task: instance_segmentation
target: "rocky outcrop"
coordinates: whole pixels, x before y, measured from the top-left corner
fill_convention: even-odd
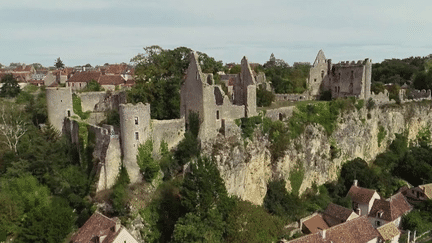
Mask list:
[[[412,102],[401,105],[386,105],[369,110],[364,107],[359,110],[353,109],[345,112],[338,118],[336,128],[331,136],[327,135],[323,127],[317,124],[309,124],[298,138],[291,140],[284,156],[272,163],[269,148],[270,142],[267,135],[256,129],[253,139],[244,141],[238,133],[229,137],[218,136],[214,140],[203,145],[204,153],[212,156],[216,159],[221,175],[224,180],[229,193],[257,204],[262,204],[267,188],[267,182],[273,178],[285,178],[287,190],[291,190],[290,174],[299,164],[303,167],[304,175],[300,190],[300,194],[315,183],[319,185],[337,179],[338,172],[344,162],[359,157],[369,162],[374,160],[377,155],[385,151],[390,143],[395,137],[395,133],[407,132],[410,140],[415,139],[418,133],[422,128],[431,126],[432,122],[431,101],[423,102]],[[381,138],[380,145],[378,139],[379,133]]]

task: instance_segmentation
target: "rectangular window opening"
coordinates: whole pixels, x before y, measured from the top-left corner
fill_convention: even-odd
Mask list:
[[[135,120],[135,125],[138,125],[138,117],[135,117],[134,122]]]
[[[139,140],[139,133],[137,132],[135,132],[135,139],[138,140]]]

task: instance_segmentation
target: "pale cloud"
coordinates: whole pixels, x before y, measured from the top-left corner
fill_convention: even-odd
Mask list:
[[[182,46],[205,52],[219,60],[226,62],[238,62],[245,55],[250,61],[264,63],[272,53],[290,63],[296,61],[313,61],[319,49],[323,49],[328,57],[336,61],[364,59],[368,57],[375,61],[393,57],[402,58],[414,55],[424,56],[430,54],[431,25],[432,19],[430,15],[432,3],[425,1],[408,2],[404,1],[348,1],[344,0],[324,1],[267,1],[256,0],[244,1],[161,0],[157,1],[125,0],[64,0],[60,1],[38,0],[2,0],[0,4],[0,44],[3,48],[0,62],[7,64],[11,62],[40,62],[45,65],[51,65],[58,56],[62,57],[67,65],[73,65],[90,63],[94,65],[109,62],[128,62],[130,58],[142,51],[142,47],[156,45],[171,49]]]

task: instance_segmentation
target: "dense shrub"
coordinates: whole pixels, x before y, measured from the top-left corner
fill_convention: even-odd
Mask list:
[[[257,106],[260,107],[266,107],[271,105],[275,98],[275,96],[272,91],[268,91],[262,88],[258,88],[256,91],[256,98]]]

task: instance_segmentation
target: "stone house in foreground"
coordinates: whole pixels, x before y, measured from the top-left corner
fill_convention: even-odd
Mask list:
[[[381,237],[378,231],[372,227],[368,220],[366,216],[362,216],[346,222],[311,234],[289,241],[283,241],[281,242],[296,243],[310,243],[312,242],[317,243],[348,243],[376,243],[381,242],[380,239]]]
[[[70,243],[82,243],[86,242],[103,243],[138,243],[138,241],[128,232],[124,226],[122,226],[120,220],[117,218],[109,218],[98,212],[95,212],[78,231],[75,235],[71,238]]]
[[[359,215],[363,216],[364,215],[369,215],[369,214],[376,199],[381,199],[381,198],[378,193],[374,190],[369,189],[360,187],[358,186],[358,182],[359,181],[355,180],[348,193],[348,197],[349,195],[351,197],[353,210]]]
[[[373,206],[370,211],[368,216],[369,220],[374,227],[379,227],[388,223],[392,223],[398,227],[400,227],[401,221],[402,216],[412,210],[412,206],[408,203],[404,196],[400,192],[396,194],[385,200],[383,199],[375,199]]]
[[[411,188],[407,188],[401,192],[409,199],[415,201],[422,201],[430,199],[432,199],[432,183],[427,184],[421,185]]]

